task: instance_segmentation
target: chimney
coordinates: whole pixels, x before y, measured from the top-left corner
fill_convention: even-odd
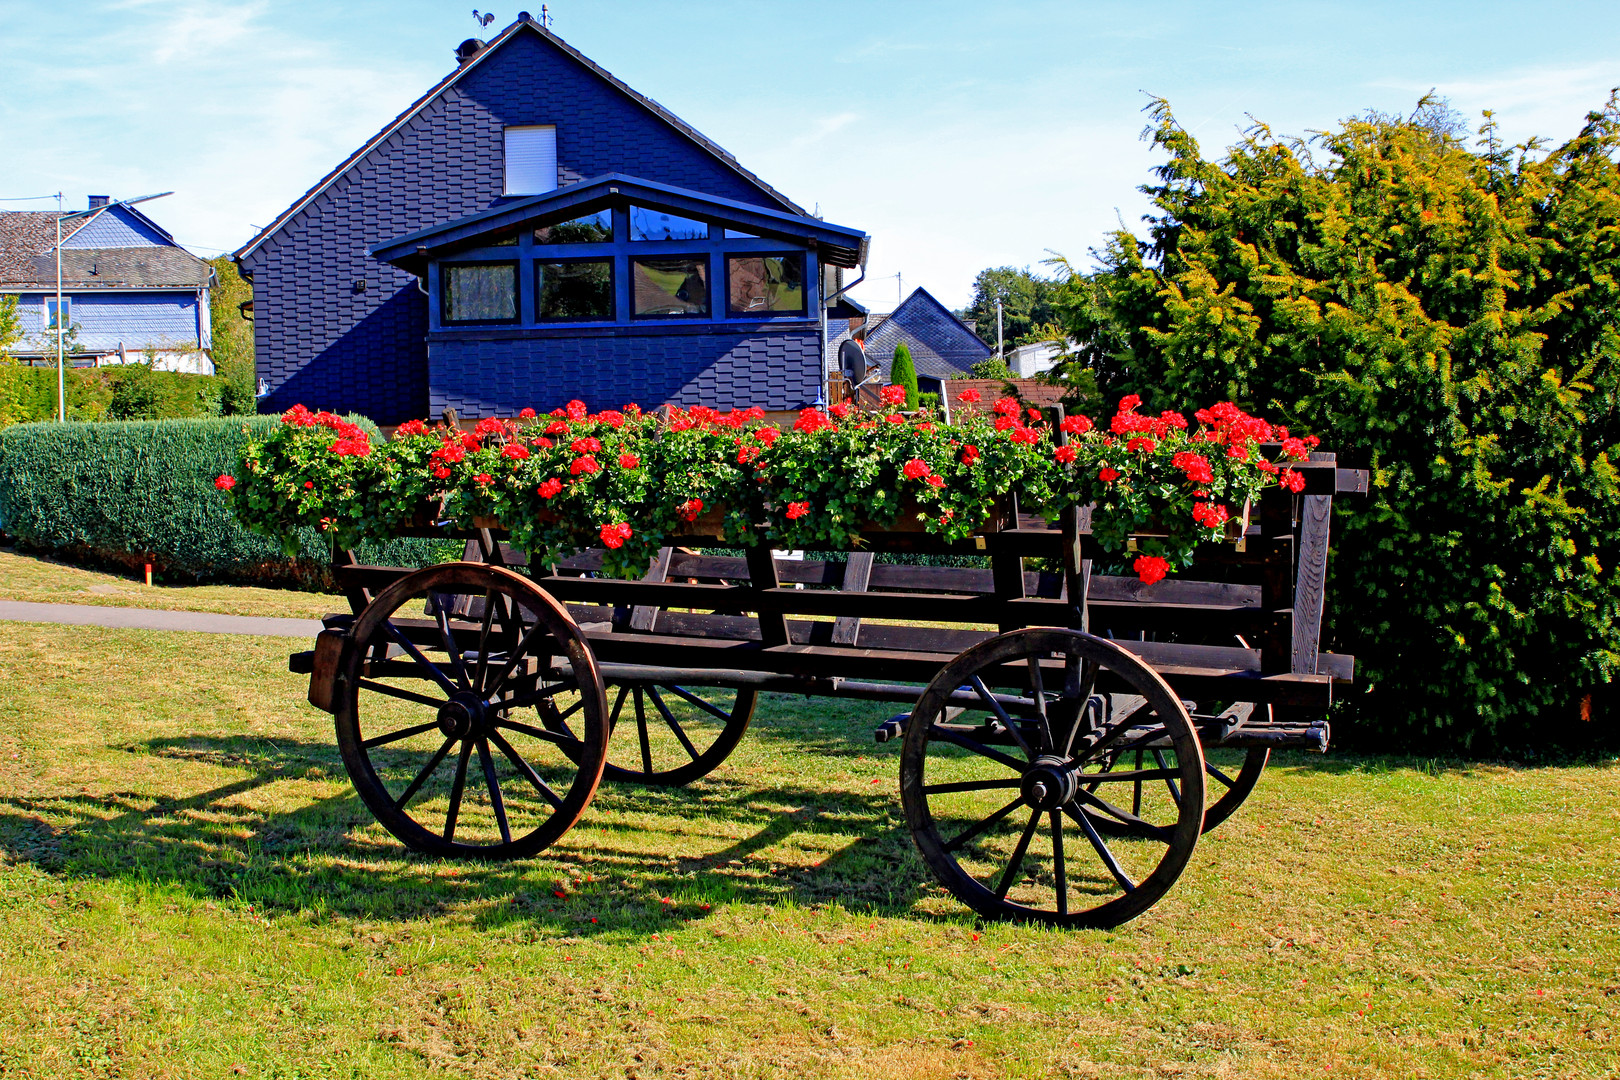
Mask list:
[[[94,209],[108,205],[110,197],[106,195],[90,195],[88,198],[88,209]]]
[[[454,51],[459,65],[465,65],[481,53],[486,46],[485,42],[474,37],[463,41]]]

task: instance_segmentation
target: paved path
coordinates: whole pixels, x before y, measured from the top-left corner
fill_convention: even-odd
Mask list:
[[[0,601],[0,621],[13,621],[137,629],[312,638],[323,629],[320,621],[312,619],[242,616],[209,613],[69,604]]]

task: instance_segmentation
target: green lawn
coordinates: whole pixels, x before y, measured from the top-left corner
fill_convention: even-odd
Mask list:
[[[316,618],[327,612],[349,610],[343,597],[289,590],[221,585],[189,586],[165,585],[146,586],[141,578],[97,571],[5,549],[0,551],[0,600],[196,611],[237,615]]]
[[[776,697],[764,702],[749,740],[717,774],[681,792],[604,788],[583,822],[540,859],[500,866],[455,865],[408,856],[357,804],[333,745],[330,718],[303,703],[304,681],[284,669],[299,641],[0,624],[0,1076],[1105,1077],[1614,1077],[1620,1065],[1620,771],[1614,763],[1536,769],[1327,756],[1283,758],[1234,820],[1204,840],[1176,890],[1140,920],[1109,933],[977,925],[931,885],[905,834],[896,790],[897,748],[869,741],[883,707]]]

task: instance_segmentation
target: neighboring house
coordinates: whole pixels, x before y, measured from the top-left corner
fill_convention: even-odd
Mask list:
[[[1066,351],[1071,351],[1078,345],[1073,341],[1058,341],[1054,340],[1023,345],[1012,350],[1007,357],[1008,366],[1016,377],[1028,378],[1050,370],[1058,364]]]
[[[921,388],[937,392],[941,381],[966,374],[972,365],[993,356],[993,348],[980,339],[967,321],[959,318],[926,290],[919,287],[889,314],[871,314],[865,321],[868,331],[865,350],[869,362],[879,365],[887,381],[896,346],[903,341],[908,345]],[[835,357],[839,345],[850,336],[853,328],[843,323],[829,328],[829,348]]]
[[[133,206],[111,203],[106,196],[90,196],[89,211],[62,217],[62,322],[78,351],[69,356],[74,366],[96,366],[154,357],[159,368],[205,374],[213,373],[208,295],[212,284],[212,268],[179,245],[170,234]],[[17,295],[25,340],[11,352],[13,356],[36,363],[55,363],[57,211],[40,212],[0,212],[0,293]]]
[[[273,412],[296,404],[366,414],[385,425],[454,408],[465,418],[550,409],[577,397],[594,407],[666,403],[798,409],[824,396],[822,296],[837,287],[841,271],[865,262],[866,235],[813,218],[695,130],[633,90],[524,14],[490,43],[463,42],[458,67],[254,237],[235,257],[253,288],[258,374],[269,391],[260,408]]]

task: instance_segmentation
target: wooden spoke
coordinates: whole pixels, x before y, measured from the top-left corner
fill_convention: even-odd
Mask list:
[[[539,621],[524,635],[515,648],[507,655],[505,664],[495,679],[488,692],[489,696],[496,695],[530,649],[536,638],[547,633],[545,622]],[[521,618],[518,621],[521,626]]]
[[[1086,814],[1064,807],[1065,811],[1079,824],[1105,866],[1126,893],[1131,893],[1137,888],[1136,883],[1127,875]]]
[[[384,624],[385,632],[398,644],[419,664],[425,667],[431,676],[447,694],[452,695],[458,691],[457,685],[394,625],[389,622]]]
[[[1235,786],[1236,781],[1228,776],[1213,764],[1206,761],[1206,773],[1223,783],[1229,789]]]
[[[682,687],[668,684],[667,689],[691,703],[703,709],[723,721],[728,722],[732,719],[731,715],[709,702],[691,693]]]
[[[435,616],[442,644],[452,663],[452,668],[458,681],[463,688],[472,689],[471,677],[466,667],[465,659],[450,627],[449,616],[439,594],[434,594],[435,604]]]
[[[1142,799],[1142,786],[1139,781],[1135,786],[1133,793],[1132,815],[1140,816]],[[1135,765],[1137,773],[1142,771],[1143,753],[1142,749],[1136,749],[1135,754]]]
[[[394,803],[395,810],[401,810],[436,770],[456,740],[452,737],[447,737],[437,752],[419,772]]]
[[[955,782],[924,786],[922,790],[926,794],[940,794],[998,789],[1019,788],[1022,782],[1020,778],[1011,777],[1002,779],[975,781]]]
[[[360,679],[357,684],[362,688],[387,696],[424,705],[437,710],[446,704],[446,700],[436,699],[412,691],[367,679]]]
[[[491,702],[489,708],[503,713],[516,709],[534,706],[558,694],[578,689],[570,679],[508,698]]]
[[[490,731],[489,738],[518,771],[536,790],[545,799],[555,808],[562,808],[563,800],[516,750],[513,746],[496,731]]]
[[[997,718],[1007,729],[1013,738],[1029,759],[1033,760],[1036,755],[1000,702],[993,695],[980,677],[976,673],[970,681],[977,694],[990,708]]]
[[[1156,840],[1168,844],[1173,840],[1172,830],[1157,826],[1133,814],[1129,813],[1083,789],[1077,793],[1077,800],[1089,804],[1104,813]]]
[[[1062,829],[1062,811],[1054,808],[1050,813],[1052,829],[1055,887],[1057,902],[1057,912],[1060,917],[1066,917],[1068,913],[1068,891]]]
[[[493,620],[495,603],[493,590],[486,589],[484,593],[484,610],[481,622],[477,651],[478,658],[473,683],[474,691],[482,694],[485,681],[488,671],[488,642]]]
[[[572,732],[565,727],[564,732],[560,733],[533,726],[507,718],[498,721],[498,726],[522,733],[531,737],[548,741],[560,745],[576,744],[580,741]]]
[[[994,892],[998,899],[1004,899],[1020,871],[1030,843],[1040,821],[1041,812],[1037,809],[1032,811],[1030,819],[1022,834],[1007,866]]]
[[[948,852],[957,850],[1003,819],[1014,810],[1023,804],[1022,799],[1018,797],[943,845]]]
[[[446,815],[443,836],[447,842],[453,840],[466,780],[469,760],[472,749],[472,739],[463,739],[450,795],[450,800]]]
[[[631,688],[627,685],[621,685],[610,710],[608,723],[610,735],[615,731],[619,717],[622,713],[623,703]]]
[[[644,772],[649,774],[653,771],[649,738],[644,706],[644,697],[641,687],[637,686],[634,690],[634,703],[639,741]]]
[[[649,696],[665,722],[680,743],[691,760],[696,761],[700,755],[695,746],[675,718],[663,700],[656,687],[650,685],[646,688]]]
[[[998,762],[1022,774],[1027,764],[991,748],[975,740],[940,725],[935,725],[930,734],[930,738],[936,738],[964,748],[982,756]]]
[[[510,829],[492,756],[486,739],[480,737],[477,747],[483,772],[490,797],[492,811],[496,819],[503,843],[510,843],[512,838]]]
[[[1160,769],[1166,774],[1163,778],[1174,802],[1179,805],[1181,801],[1180,791],[1173,777],[1175,773],[1168,766],[1161,750],[1154,748],[1151,752]]]
[[[1083,781],[1090,790],[1094,790],[1096,784],[1112,782],[1133,782],[1139,784],[1146,781],[1172,778],[1178,775],[1180,771],[1167,767],[1163,769],[1148,769],[1105,772],[1085,775]]]
[[[368,749],[395,742],[438,729],[438,724],[436,720],[397,731],[363,740],[361,746]]]
[[[1044,683],[1038,656],[1030,656],[1027,662],[1030,673],[1032,694],[1043,737],[1042,752],[1051,752],[1055,742],[1045,696]]]

